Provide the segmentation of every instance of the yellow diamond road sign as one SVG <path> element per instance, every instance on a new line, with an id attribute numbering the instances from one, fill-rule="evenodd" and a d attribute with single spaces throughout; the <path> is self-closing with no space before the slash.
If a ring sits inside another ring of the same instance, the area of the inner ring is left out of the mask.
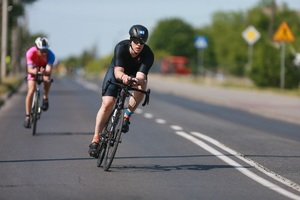
<path id="1" fill-rule="evenodd" d="M 273 40 L 279 42 L 293 42 L 295 40 L 294 36 L 291 31 L 287 23 L 286 22 L 282 22 L 280 26 L 277 30 L 273 36 Z"/>
<path id="2" fill-rule="evenodd" d="M 249 45 L 253 45 L 260 37 L 260 33 L 251 25 L 247 27 L 242 33 L 243 38 L 247 41 Z"/>

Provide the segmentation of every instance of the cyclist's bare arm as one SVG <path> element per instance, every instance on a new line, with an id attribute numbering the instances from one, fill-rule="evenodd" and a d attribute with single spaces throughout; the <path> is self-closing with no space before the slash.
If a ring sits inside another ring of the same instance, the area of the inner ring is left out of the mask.
<path id="1" fill-rule="evenodd" d="M 146 87 L 147 77 L 143 72 L 138 72 L 136 73 L 136 77 L 137 81 L 136 79 L 138 85 L 141 85 L 143 89 L 147 89 L 144 87 Z"/>
<path id="2" fill-rule="evenodd" d="M 115 78 L 121 80 L 125 84 L 129 84 L 130 80 L 133 79 L 135 82 L 135 84 L 140 85 L 144 85 L 146 82 L 146 75 L 142 72 L 138 72 L 136 73 L 136 77 L 132 78 L 131 77 L 124 73 L 124 68 L 119 66 L 115 66 L 114 69 Z"/>
<path id="3" fill-rule="evenodd" d="M 47 64 L 45 68 L 43 70 L 42 74 L 45 76 L 50 76 L 52 71 L 53 66 L 49 64 Z"/>
<path id="4" fill-rule="evenodd" d="M 34 65 L 28 65 L 27 70 L 28 73 L 34 75 L 36 75 L 38 71 L 38 68 L 33 66 Z"/>
<path id="5" fill-rule="evenodd" d="M 115 66 L 114 69 L 114 74 L 116 79 L 122 80 L 123 77 L 125 73 L 124 72 L 124 68 L 119 66 Z"/>
<path id="6" fill-rule="evenodd" d="M 125 74 L 124 69 L 123 67 L 118 66 L 117 65 L 114 69 L 115 78 L 122 81 L 124 85 L 125 83 L 126 85 L 133 82 L 131 82 L 131 80 L 135 80 L 133 81 L 135 82 L 139 81 L 135 78 L 130 77 L 129 75 Z"/>

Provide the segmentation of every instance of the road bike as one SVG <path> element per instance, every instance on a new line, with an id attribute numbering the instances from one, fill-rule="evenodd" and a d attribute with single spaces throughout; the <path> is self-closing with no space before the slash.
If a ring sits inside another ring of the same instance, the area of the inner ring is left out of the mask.
<path id="1" fill-rule="evenodd" d="M 106 91 L 109 85 L 113 84 L 119 87 L 119 91 L 111 113 L 109 119 L 104 128 L 100 137 L 100 143 L 98 146 L 96 155 L 97 161 L 97 167 L 101 167 L 102 162 L 104 171 L 108 171 L 112 163 L 118 147 L 118 144 L 121 143 L 121 136 L 124 119 L 124 115 L 125 111 L 128 107 L 128 101 L 130 96 L 132 96 L 131 91 L 137 91 L 143 93 L 145 96 L 142 106 L 149 105 L 150 89 L 146 90 L 141 90 L 132 86 L 133 80 L 127 85 L 121 83 L 113 82 L 109 80 L 106 85 L 104 91 Z"/>
<path id="2" fill-rule="evenodd" d="M 39 72 L 36 76 L 36 85 L 35 92 L 34 92 L 32 104 L 31 109 L 30 118 L 30 122 L 32 129 L 32 134 L 33 136 L 36 134 L 37 122 L 40 118 L 42 113 L 42 110 L 40 102 L 40 95 L 41 97 L 40 88 L 40 84 L 44 82 L 43 79 L 43 75 L 40 73 Z M 52 82 L 53 82 L 53 79 L 49 80 Z"/>

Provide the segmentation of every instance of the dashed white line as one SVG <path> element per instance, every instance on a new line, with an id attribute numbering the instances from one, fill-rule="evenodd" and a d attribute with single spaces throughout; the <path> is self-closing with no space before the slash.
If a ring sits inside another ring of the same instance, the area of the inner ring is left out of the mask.
<path id="1" fill-rule="evenodd" d="M 160 119 L 156 119 L 156 122 L 160 124 L 165 124 L 166 122 L 166 120 Z"/>
<path id="2" fill-rule="evenodd" d="M 143 110 L 139 108 L 138 107 L 135 111 L 135 113 L 139 114 L 143 113 Z"/>
<path id="3" fill-rule="evenodd" d="M 300 199 L 300 196 L 288 191 L 277 185 L 265 179 L 250 171 L 243 166 L 215 149 L 194 136 L 200 137 L 200 138 L 205 140 L 215 145 L 242 160 L 248 164 L 254 167 L 260 171 L 263 172 L 270 177 L 300 192 L 299 185 L 277 174 L 273 174 L 267 171 L 265 167 L 263 167 L 257 163 L 256 163 L 250 159 L 247 159 L 237 152 L 227 147 L 216 140 L 205 135 L 197 132 L 191 132 L 191 135 L 182 131 L 184 129 L 177 125 L 171 125 L 170 128 L 174 130 L 176 134 L 196 144 L 207 151 L 214 155 L 239 171 L 246 176 L 257 182 L 262 185 L 270 189 L 275 191 L 280 194 L 291 199 Z M 155 121 L 158 123 L 165 120 L 160 119 Z"/>
<path id="4" fill-rule="evenodd" d="M 144 116 L 146 118 L 153 118 L 153 115 L 149 113 L 145 113 Z"/>
<path id="5" fill-rule="evenodd" d="M 183 128 L 179 126 L 175 125 L 171 125 L 171 127 L 170 125 L 171 129 L 179 131 L 177 130 L 183 130 Z"/>

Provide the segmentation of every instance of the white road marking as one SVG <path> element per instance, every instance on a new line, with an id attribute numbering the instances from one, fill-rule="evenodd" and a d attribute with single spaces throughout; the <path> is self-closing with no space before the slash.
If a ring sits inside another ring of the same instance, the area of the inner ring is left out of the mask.
<path id="1" fill-rule="evenodd" d="M 166 120 L 162 119 L 156 119 L 156 122 L 160 124 L 165 124 L 166 122 Z"/>
<path id="2" fill-rule="evenodd" d="M 144 116 L 146 118 L 153 118 L 153 115 L 149 113 L 145 113 Z"/>
<path id="3" fill-rule="evenodd" d="M 175 125 L 171 125 L 171 127 L 170 125 L 171 129 L 178 131 L 179 130 L 183 130 L 183 128 L 179 126 Z"/>
<path id="4" fill-rule="evenodd" d="M 182 127 L 175 125 L 171 125 L 170 128 L 176 131 L 175 133 L 180 136 L 194 143 L 217 157 L 233 167 L 248 177 L 268 188 L 277 192 L 289 198 L 294 199 L 300 199 L 300 196 L 290 192 L 280 187 L 261 177 L 250 171 L 243 166 L 233 160 L 202 141 L 196 137 L 203 139 L 231 154 L 257 169 L 272 178 L 300 192 L 300 186 L 297 184 L 279 175 L 274 173 L 257 163 L 233 150 L 214 139 L 198 132 L 191 132 L 191 135 L 180 130 L 184 130 Z M 91 90 L 98 91 L 99 89 L 98 85 L 85 81 L 81 79 L 77 79 L 78 83 Z M 153 114 L 147 113 L 143 115 L 146 118 L 153 118 Z M 164 124 L 166 121 L 162 119 L 157 119 L 155 122 Z M 134 113 L 142 113 L 142 109 L 137 109 Z"/>
<path id="5" fill-rule="evenodd" d="M 176 134 L 194 143 L 209 152 L 225 162 L 248 177 L 264 186 L 281 194 L 289 198 L 294 199 L 300 199 L 300 196 L 299 196 L 284 189 L 259 176 L 245 168 L 245 167 L 236 162 L 210 146 L 199 139 L 186 133 L 182 131 L 176 131 Z"/>
<path id="6" fill-rule="evenodd" d="M 139 114 L 143 113 L 143 110 L 139 108 L 138 107 L 135 111 L 135 113 Z"/>
<path id="7" fill-rule="evenodd" d="M 228 147 L 216 140 L 208 136 L 198 132 L 191 132 L 191 134 L 207 141 L 211 143 L 229 153 L 240 159 L 245 162 L 254 167 L 268 176 L 276 180 L 281 183 L 293 188 L 298 191 L 300 192 L 300 185 L 285 178 L 261 165 L 254 161 L 249 158 L 246 157 L 239 153 Z"/>

